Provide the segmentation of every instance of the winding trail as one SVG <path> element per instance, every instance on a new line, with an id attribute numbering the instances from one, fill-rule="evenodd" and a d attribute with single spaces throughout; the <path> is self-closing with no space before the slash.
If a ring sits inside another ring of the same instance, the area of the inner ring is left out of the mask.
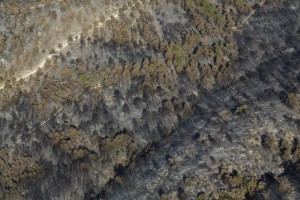
<path id="1" fill-rule="evenodd" d="M 43 58 L 38 65 L 37 64 L 34 68 L 18 77 L 16 77 L 16 81 L 18 81 L 21 79 L 26 79 L 33 75 L 37 72 L 39 68 L 41 69 L 45 67 L 45 64 L 48 58 L 49 59 L 51 60 L 53 57 L 54 56 L 62 52 L 73 43 L 75 43 L 79 40 L 80 36 L 80 33 L 75 33 L 77 34 L 73 35 L 73 41 L 72 43 L 68 43 L 68 40 L 66 40 L 62 42 L 60 47 L 57 47 L 53 50 L 55 50 L 55 53 L 54 54 L 50 54 Z M 120 18 L 119 17 L 119 10 L 117 10 L 112 13 L 112 14 L 105 18 L 105 21 L 101 23 L 100 21 L 96 27 L 96 28 L 100 28 L 105 26 L 106 22 L 114 17 L 116 19 Z M 1 62 L 5 63 L 6 65 L 10 65 L 6 60 L 2 59 L 1 58 Z M 4 83 L 0 85 L 0 90 L 2 90 L 5 86 L 5 84 Z M 90 35 L 95 27 L 93 27 L 89 32 Z"/>
<path id="2" fill-rule="evenodd" d="M 250 14 L 246 17 L 245 18 L 241 23 L 240 26 L 237 27 L 237 26 L 232 27 L 232 30 L 235 31 L 240 31 L 247 22 L 248 24 L 249 19 L 255 14 L 256 10 L 252 10 Z M 267 0 L 262 1 L 260 4 L 258 4 L 260 7 L 264 5 L 266 1 Z"/>
<path id="3" fill-rule="evenodd" d="M 28 132 L 25 134 L 28 135 L 34 132 L 38 127 L 42 126 L 48 122 L 60 113 L 64 108 L 68 106 L 68 103 L 62 105 L 55 113 L 45 120 L 39 124 L 40 125 L 33 128 Z M 36 73 L 38 69 L 39 68 L 43 68 L 45 63 L 47 59 L 51 59 L 55 54 L 48 55 L 36 68 L 25 74 L 18 79 L 19 80 L 22 78 L 26 78 Z M 99 22 L 99 24 L 95 27 L 101 27 L 105 26 L 106 22 L 112 18 L 112 16 L 116 19 L 120 18 L 119 17 L 119 10 L 114 11 L 109 17 L 107 17 L 103 23 Z M 64 49 L 69 46 L 69 44 L 66 40 L 62 45 L 63 46 L 59 49 L 60 51 L 60 52 Z M 76 35 L 75 35 L 74 39 L 76 40 L 72 42 L 76 42 L 79 39 L 79 35 Z M 100 87 L 99 83 L 98 86 L 94 89 L 99 88 L 101 88 Z M 78 94 L 78 96 L 76 97 L 78 97 L 82 94 Z M 93 31 L 91 30 L 89 33 L 90 33 Z"/>
<path id="4" fill-rule="evenodd" d="M 31 70 L 24 74 L 19 77 L 16 77 L 17 82 L 18 81 L 21 79 L 26 79 L 37 72 L 37 71 L 40 67 L 41 69 L 45 67 L 46 60 L 48 59 L 52 59 L 53 56 L 60 53 L 70 45 L 67 40 L 63 41 L 62 44 L 61 48 L 56 47 L 58 48 L 55 49 L 55 54 L 50 54 L 43 59 L 42 60 L 40 63 Z M 232 26 L 233 31 L 240 31 L 244 24 L 246 24 L 252 16 L 253 15 L 255 14 L 256 10 L 252 10 L 250 14 L 242 21 L 240 26 L 238 27 L 234 26 L 233 28 Z M 110 20 L 112 17 L 112 16 L 116 19 L 120 18 L 119 17 L 119 10 L 117 10 L 107 17 L 106 17 L 104 22 L 103 23 L 99 22 L 99 24 L 95 27 L 100 28 L 104 26 L 105 26 L 106 21 Z M 77 33 L 72 37 L 74 38 L 73 43 L 75 43 L 80 37 L 79 33 Z M 42 4 L 42 5 L 35 7 L 31 7 L 31 9 L 39 8 L 47 5 L 49 4 Z M 1 84 L 0 86 L 0 90 L 2 90 L 5 86 L 5 84 Z M 1 61 L 7 65 L 9 65 L 9 63 L 3 59 Z M 265 0 L 258 5 L 261 6 L 267 1 Z M 54 3 L 61 2 L 61 0 L 58 0 L 58 1 L 51 3 L 53 4 Z M 92 31 L 91 29 L 89 33 L 93 32 Z"/>

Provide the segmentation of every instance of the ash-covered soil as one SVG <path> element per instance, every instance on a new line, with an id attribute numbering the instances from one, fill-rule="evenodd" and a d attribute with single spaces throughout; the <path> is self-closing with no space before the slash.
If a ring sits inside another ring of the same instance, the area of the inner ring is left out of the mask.
<path id="1" fill-rule="evenodd" d="M 66 46 L 62 51 L 55 47 L 53 52 L 36 55 L 38 60 L 51 55 L 45 62 L 43 69 L 39 69 L 25 80 L 16 80 L 11 73 L 12 69 L 33 68 L 19 65 L 15 68 L 5 65 L 7 78 L 2 75 L 3 88 L 0 92 L 1 107 L 0 116 L 0 199 L 129 199 L 300 199 L 299 179 L 300 139 L 299 93 L 300 71 L 300 1 L 248 1 L 240 6 L 237 1 L 135 1 L 131 2 L 89 1 L 61 1 L 48 4 L 40 4 L 39 13 L 48 12 L 54 16 L 53 10 L 59 9 L 58 16 L 77 16 L 73 26 L 60 35 Z M 72 2 L 72 9 L 91 11 L 91 17 L 81 14 L 88 19 L 84 31 L 79 30 L 84 20 L 63 6 L 63 2 Z M 15 38 L 12 27 L 5 27 L 3 33 L 6 39 L 6 45 Z M 15 59 L 6 48 L 3 58 L 10 62 Z M 57 42 L 52 35 L 45 48 Z M 22 30 L 23 25 L 21 20 L 15 28 L 16 32 Z M 34 44 L 29 39 L 25 49 Z M 29 13 L 28 18 L 35 19 L 36 15 Z M 49 25 L 49 30 L 55 34 L 55 28 Z M 58 19 L 58 25 L 63 27 L 63 22 Z M 39 32 L 34 30 L 30 38 Z M 40 40 L 48 40 L 43 34 Z M 11 4 L 6 2 L 0 9 Z M 69 32 L 75 32 L 72 36 L 68 37 Z M 46 18 L 47 24 L 51 22 L 50 18 Z M 25 55 L 20 49 L 19 55 Z M 97 11 L 102 13 L 98 18 Z"/>

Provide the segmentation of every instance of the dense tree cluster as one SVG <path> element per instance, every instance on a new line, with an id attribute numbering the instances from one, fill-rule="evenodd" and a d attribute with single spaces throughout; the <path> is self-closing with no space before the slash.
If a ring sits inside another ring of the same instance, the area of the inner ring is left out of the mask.
<path id="1" fill-rule="evenodd" d="M 34 159 L 29 155 L 24 154 L 18 155 L 18 153 L 7 147 L 2 147 L 0 150 L 0 172 L 1 170 L 0 177 L 0 199 L 10 199 L 19 198 L 19 194 L 20 192 L 18 187 L 18 183 L 25 180 L 36 176 L 40 174 L 43 169 L 42 165 L 36 163 Z M 11 155 L 11 152 L 14 152 L 15 155 Z"/>
<path id="2" fill-rule="evenodd" d="M 95 138 L 90 138 L 86 136 L 86 133 L 73 127 L 71 127 L 64 131 L 62 131 L 52 130 L 48 135 L 48 137 L 51 143 L 55 146 L 56 146 L 63 152 L 74 159 L 84 159 L 82 158 L 93 159 L 95 156 L 96 151 L 92 149 L 93 143 L 94 142 L 96 141 Z"/>

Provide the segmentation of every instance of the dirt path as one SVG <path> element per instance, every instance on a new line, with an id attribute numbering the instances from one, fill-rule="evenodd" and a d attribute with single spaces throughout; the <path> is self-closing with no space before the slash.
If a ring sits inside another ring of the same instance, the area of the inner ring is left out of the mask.
<path id="1" fill-rule="evenodd" d="M 256 10 L 252 10 L 250 14 L 241 22 L 240 26 L 237 27 L 237 26 L 232 27 L 232 30 L 235 31 L 240 31 L 244 25 L 244 24 L 248 23 L 249 19 L 255 14 Z M 266 1 L 267 0 L 265 0 L 259 4 L 260 7 L 263 6 Z"/>
<path id="2" fill-rule="evenodd" d="M 63 51 L 68 47 L 71 45 L 68 42 L 68 40 L 66 40 L 61 43 L 62 44 L 60 48 L 58 47 L 53 50 L 55 50 L 55 54 L 50 54 L 41 60 L 40 63 L 31 70 L 25 73 L 18 77 L 16 77 L 17 82 L 18 81 L 21 79 L 26 79 L 35 74 L 40 67 L 41 69 L 45 67 L 46 60 L 48 59 L 52 60 L 53 56 L 58 54 Z M 101 27 L 105 26 L 106 22 L 112 18 L 113 17 L 116 19 L 120 18 L 119 17 L 119 10 L 117 10 L 112 13 L 112 14 L 105 18 L 105 20 L 102 24 L 101 21 L 97 26 L 97 28 L 101 28 Z M 78 41 L 80 37 L 80 33 L 75 33 L 75 35 L 73 35 L 73 42 L 71 43 L 75 43 Z M 5 84 L 1 84 L 0 86 L 0 90 L 2 90 L 4 88 Z M 2 59 L 1 61 L 3 62 L 7 62 L 6 61 Z M 90 29 L 89 34 L 93 32 Z M 7 64 L 9 64 L 8 62 Z"/>
<path id="3" fill-rule="evenodd" d="M 23 74 L 22 76 L 17 78 L 17 81 L 21 79 L 25 79 L 29 77 L 37 72 L 38 68 L 42 68 L 46 65 L 44 65 L 47 59 L 51 59 L 55 54 L 50 54 L 45 58 L 33 69 L 27 73 Z M 113 17 L 116 19 L 120 18 L 119 17 L 119 10 L 114 11 L 109 17 L 107 17 L 103 23 L 99 23 L 97 26 L 97 27 L 101 27 L 105 26 L 106 22 L 107 21 L 111 19 Z M 54 117 L 58 115 L 67 105 L 66 103 L 65 105 L 63 105 L 52 115 L 44 121 L 40 123 L 40 126 L 44 125 Z M 69 46 L 69 44 L 66 39 L 66 41 L 63 42 L 61 48 L 57 48 L 55 49 L 56 53 L 60 53 L 61 52 Z M 74 38 L 73 43 L 77 41 L 79 39 L 79 34 L 78 34 L 74 36 Z M 36 126 L 27 133 L 27 135 L 32 133 L 33 132 L 38 128 Z M 4 85 L 2 85 L 1 84 L 0 89 L 1 91 L 4 87 Z M 77 35 L 78 37 L 76 37 Z M 98 87 L 100 87 L 99 85 Z M 92 33 L 92 30 L 91 31 Z"/>

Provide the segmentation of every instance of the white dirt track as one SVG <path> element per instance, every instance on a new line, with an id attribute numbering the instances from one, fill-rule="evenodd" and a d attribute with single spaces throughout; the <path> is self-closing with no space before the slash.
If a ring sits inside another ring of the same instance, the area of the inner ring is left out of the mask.
<path id="1" fill-rule="evenodd" d="M 37 72 L 39 68 L 41 69 L 45 67 L 45 64 L 48 58 L 49 59 L 51 60 L 54 55 L 58 54 L 64 50 L 70 45 L 68 42 L 68 40 L 64 40 L 66 41 L 61 42 L 61 46 L 54 49 L 55 50 L 55 54 L 50 54 L 41 60 L 39 64 L 29 71 L 22 74 L 21 76 L 17 77 L 16 76 L 16 81 L 18 81 L 21 79 L 26 79 L 33 75 Z M 104 22 L 102 23 L 100 22 L 97 26 L 97 28 L 100 28 L 105 26 L 106 22 L 107 21 L 111 19 L 113 17 L 116 19 L 120 18 L 119 17 L 119 11 L 117 10 L 110 15 L 106 17 Z M 75 33 L 75 35 L 73 35 L 73 42 L 71 43 L 74 43 L 78 41 L 80 37 L 80 35 L 79 33 Z M 5 84 L 1 84 L 0 86 L 0 90 L 2 90 L 5 86 Z M 2 62 L 4 62 L 8 64 L 4 59 L 2 59 Z M 88 33 L 92 33 L 92 29 L 91 31 Z"/>

